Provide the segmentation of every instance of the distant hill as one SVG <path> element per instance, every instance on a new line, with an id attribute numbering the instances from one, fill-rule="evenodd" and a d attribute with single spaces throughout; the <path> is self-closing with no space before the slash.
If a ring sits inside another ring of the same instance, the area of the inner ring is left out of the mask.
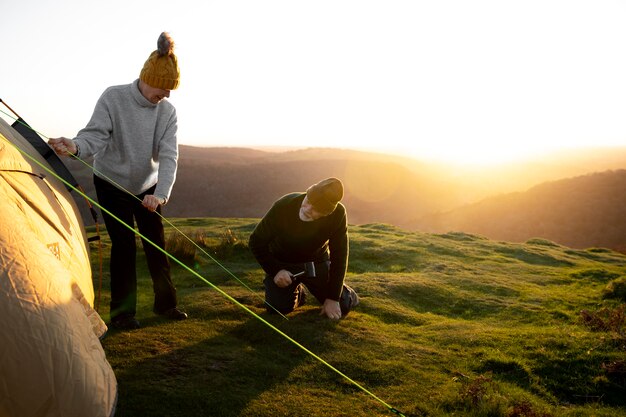
<path id="1" fill-rule="evenodd" d="M 431 163 L 401 156 L 330 148 L 313 148 L 276 152 L 244 148 L 214 147 L 193 147 L 181 145 L 177 180 L 169 203 L 165 206 L 164 215 L 168 217 L 261 217 L 276 199 L 289 192 L 303 191 L 311 184 L 329 176 L 341 177 L 347 187 L 344 202 L 349 210 L 349 222 L 353 224 L 385 223 L 408 229 L 441 230 L 449 226 L 441 213 L 450 212 L 491 197 L 513 192 L 522 192 L 547 181 L 554 181 L 600 171 L 626 169 L 626 148 L 562 152 L 536 160 L 485 168 L 465 167 Z M 69 161 L 70 168 L 90 196 L 94 196 L 91 170 L 80 162 Z M 85 205 L 78 201 L 87 223 L 92 224 Z M 576 246 L 585 246 L 589 239 L 575 241 Z M 528 228 L 529 233 L 538 229 Z"/>
<path id="2" fill-rule="evenodd" d="M 413 216 L 428 213 L 440 208 L 453 206 L 452 201 L 442 190 L 439 182 L 419 177 L 401 165 L 367 160 L 321 159 L 308 159 L 294 160 L 278 158 L 274 161 L 256 160 L 243 164 L 228 162 L 207 163 L 203 160 L 182 160 L 179 169 L 179 177 L 170 202 L 166 207 L 168 215 L 175 217 L 261 217 L 276 199 L 289 192 L 303 191 L 312 184 L 326 177 L 333 176 L 341 178 L 346 185 L 345 204 L 349 206 L 349 220 L 355 223 L 380 222 L 406 226 L 409 212 Z"/>
<path id="3" fill-rule="evenodd" d="M 436 232 L 460 231 L 483 235 L 489 238 L 514 242 L 523 242 L 534 237 L 541 237 L 573 248 L 606 247 L 626 253 L 626 169 L 589 174 L 578 177 L 549 182 L 536 186 L 525 192 L 512 193 L 489 198 L 477 203 L 466 206 L 444 213 L 426 216 L 412 226 L 425 231 Z"/>
<path id="4" fill-rule="evenodd" d="M 415 172 L 408 168 L 408 159 L 400 164 L 397 157 L 353 151 L 322 149 L 310 149 L 277 153 L 239 148 L 201 148 L 181 146 L 177 180 L 169 203 L 165 206 L 164 215 L 171 217 L 261 217 L 276 199 L 289 192 L 303 191 L 312 184 L 326 177 L 335 176 L 341 178 L 346 185 L 345 205 L 350 206 L 349 220 L 354 223 L 382 222 L 402 226 L 407 225 L 410 219 L 438 210 L 454 207 L 458 205 L 454 185 L 427 174 L 427 170 Z M 89 195 L 95 196 L 92 184 L 92 172 L 79 162 L 69 161 L 70 167 Z M 420 164 L 414 160 L 415 167 Z"/>

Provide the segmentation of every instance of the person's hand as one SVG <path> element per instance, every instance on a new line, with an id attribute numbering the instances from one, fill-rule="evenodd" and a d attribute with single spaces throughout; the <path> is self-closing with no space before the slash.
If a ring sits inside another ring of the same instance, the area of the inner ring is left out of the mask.
<path id="1" fill-rule="evenodd" d="M 164 200 L 157 197 L 153 195 L 146 195 L 142 201 L 142 205 L 148 209 L 149 211 L 154 212 L 158 207 L 160 205 L 164 204 Z"/>
<path id="2" fill-rule="evenodd" d="M 63 137 L 58 138 L 49 138 L 48 143 L 57 155 L 64 156 L 72 154 L 72 155 L 76 154 L 77 150 L 76 145 L 73 140 Z"/>
<path id="3" fill-rule="evenodd" d="M 321 310 L 320 315 L 326 315 L 330 319 L 337 320 L 341 318 L 342 316 L 341 310 L 339 302 L 331 299 L 326 299 L 323 304 Z"/>
<path id="4" fill-rule="evenodd" d="M 291 273 L 288 271 L 283 269 L 283 270 L 278 271 L 274 278 L 274 282 L 278 287 L 283 288 L 284 288 L 292 284 L 292 282 L 293 282 Z"/>

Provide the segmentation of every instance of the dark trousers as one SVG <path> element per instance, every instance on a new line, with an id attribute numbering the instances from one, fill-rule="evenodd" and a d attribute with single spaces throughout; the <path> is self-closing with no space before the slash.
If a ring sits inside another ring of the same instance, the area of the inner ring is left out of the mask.
<path id="1" fill-rule="evenodd" d="M 132 316 L 136 315 L 137 291 L 136 254 L 136 240 L 135 233 L 103 210 L 102 214 L 111 242 L 110 271 L 111 292 L 110 315 L 112 320 L 127 316 Z M 117 188 L 107 181 L 94 176 L 94 182 L 99 203 L 121 221 L 134 228 L 136 220 L 139 233 L 162 248 L 165 249 L 165 241 L 164 230 L 160 215 L 160 207 L 154 213 L 142 206 L 141 202 L 146 194 L 152 194 L 156 186 L 137 196 L 138 200 L 128 193 Z M 142 238 L 142 244 L 146 257 L 149 271 L 153 282 L 154 300 L 154 312 L 161 313 L 177 306 L 176 291 L 170 278 L 170 265 L 167 256 Z"/>
<path id="2" fill-rule="evenodd" d="M 296 307 L 304 304 L 304 292 L 306 287 L 313 296 L 322 304 L 327 299 L 328 288 L 329 270 L 330 262 L 325 262 L 315 263 L 315 267 L 316 277 L 312 278 L 304 277 L 299 277 L 289 286 L 282 288 L 277 286 L 274 282 L 274 276 L 266 275 L 264 281 L 266 302 L 273 307 L 267 306 L 267 312 L 274 312 L 274 308 L 283 314 L 291 313 Z M 343 316 L 347 315 L 358 298 L 354 290 L 350 287 L 344 284 L 342 290 L 339 302 L 341 310 Z M 295 264 L 291 265 L 285 265 L 284 268 L 294 274 L 303 270 L 303 264 Z"/>

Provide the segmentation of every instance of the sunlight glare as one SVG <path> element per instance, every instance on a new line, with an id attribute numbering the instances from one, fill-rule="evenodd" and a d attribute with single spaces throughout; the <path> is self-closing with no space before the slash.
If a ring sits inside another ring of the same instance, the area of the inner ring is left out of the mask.
<path id="1" fill-rule="evenodd" d="M 386 200 L 398 190 L 402 176 L 398 166 L 391 166 L 386 170 L 381 170 L 375 169 L 376 165 L 366 161 L 351 161 L 346 167 L 343 177 L 346 186 L 355 197 L 366 202 L 377 202 Z"/>
<path id="2" fill-rule="evenodd" d="M 515 162 L 519 162 L 553 152 L 557 147 L 545 146 L 541 148 L 529 144 L 516 146 L 507 143 L 491 144 L 482 144 L 470 141 L 465 146 L 461 143 L 448 143 L 444 142 L 436 143 L 407 145 L 399 147 L 385 147 L 377 146 L 361 147 L 360 150 L 368 152 L 374 152 L 399 155 L 420 161 L 442 163 L 472 167 L 491 166 Z"/>
<path id="3" fill-rule="evenodd" d="M 460 165 L 477 166 L 489 166 L 521 161 L 548 151 L 547 149 L 542 151 L 534 148 L 511 147 L 507 147 L 500 145 L 489 144 L 475 145 L 469 144 L 465 146 L 458 144 L 448 146 L 434 147 L 423 149 L 416 149 L 409 151 L 413 158 L 420 159 L 432 160 Z"/>

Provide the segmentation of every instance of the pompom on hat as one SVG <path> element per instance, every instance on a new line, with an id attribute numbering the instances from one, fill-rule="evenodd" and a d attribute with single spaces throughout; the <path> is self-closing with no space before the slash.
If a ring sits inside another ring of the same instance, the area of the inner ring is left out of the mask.
<path id="1" fill-rule="evenodd" d="M 344 190 L 342 182 L 336 178 L 332 177 L 323 180 L 309 187 L 306 192 L 307 198 L 308 200 L 315 209 L 321 213 L 328 214 L 332 213 L 341 199 L 343 198 Z"/>
<path id="2" fill-rule="evenodd" d="M 180 73 L 176 56 L 174 53 L 174 42 L 167 32 L 162 32 L 159 37 L 157 43 L 157 50 L 153 51 L 146 61 L 140 74 L 140 80 L 152 87 L 167 90 L 174 90 L 179 86 L 180 80 Z"/>

